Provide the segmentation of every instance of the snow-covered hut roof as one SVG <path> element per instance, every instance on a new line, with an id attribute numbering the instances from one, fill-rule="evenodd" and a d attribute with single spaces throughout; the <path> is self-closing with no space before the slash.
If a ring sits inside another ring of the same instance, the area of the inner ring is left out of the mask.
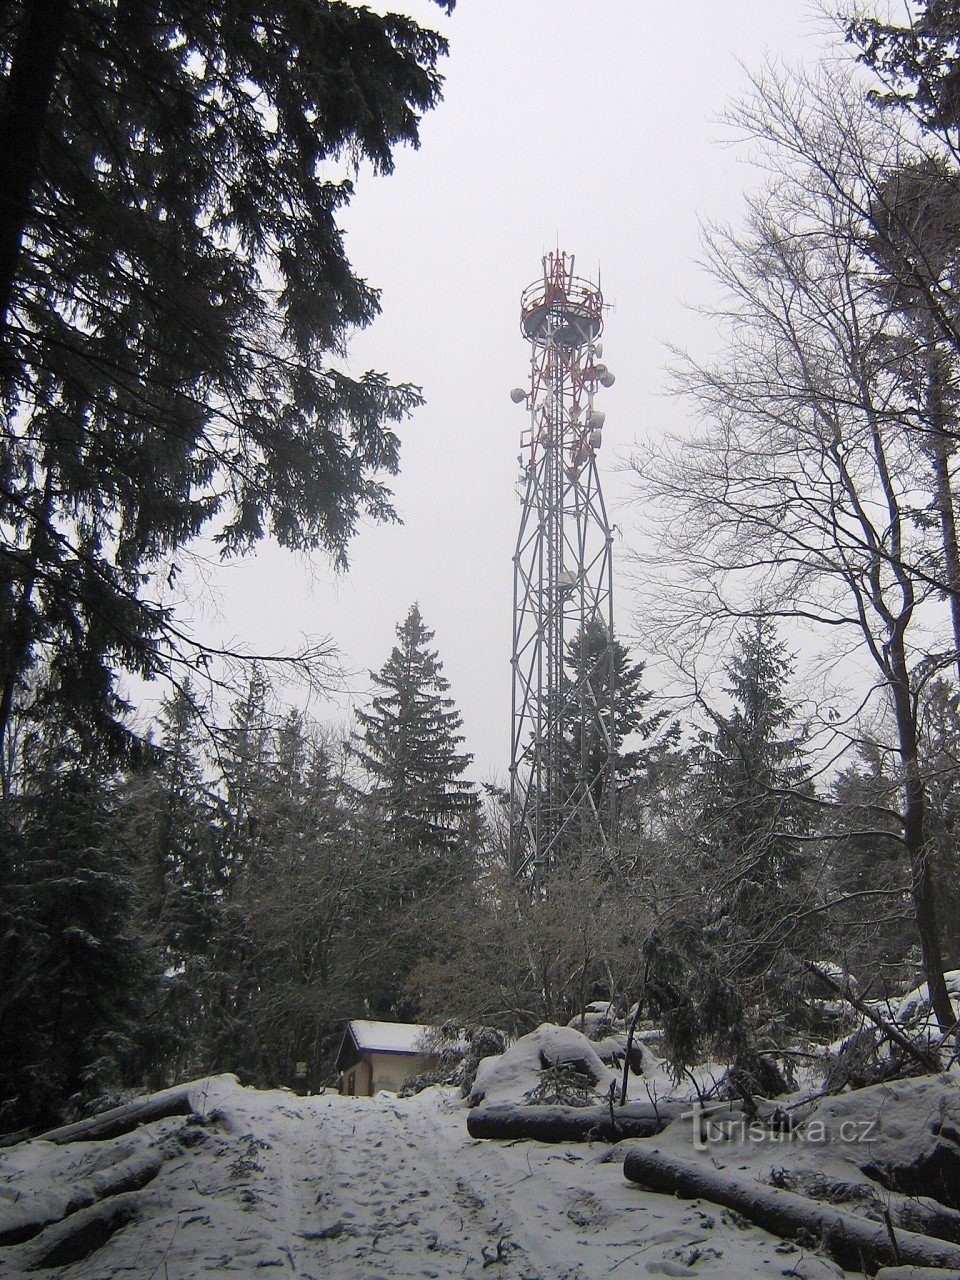
<path id="1" fill-rule="evenodd" d="M 345 1058 L 355 1059 L 365 1052 L 385 1053 L 403 1055 L 417 1055 L 430 1052 L 427 1038 L 434 1029 L 424 1024 L 394 1023 L 373 1020 L 355 1019 L 348 1022 L 343 1041 L 338 1054 L 337 1067 L 344 1070 Z"/>

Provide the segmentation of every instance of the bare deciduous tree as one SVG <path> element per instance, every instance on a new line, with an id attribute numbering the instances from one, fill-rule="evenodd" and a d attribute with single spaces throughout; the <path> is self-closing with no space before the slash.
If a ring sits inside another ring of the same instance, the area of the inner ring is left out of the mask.
<path id="1" fill-rule="evenodd" d="M 925 343 L 868 251 L 876 194 L 906 164 L 910 140 L 891 131 L 837 72 L 801 85 L 772 77 L 736 119 L 759 143 L 769 178 L 762 193 L 751 201 L 745 231 L 713 229 L 707 233 L 707 264 L 727 297 L 716 313 L 726 326 L 726 347 L 712 364 L 685 360 L 679 372 L 679 385 L 698 409 L 701 425 L 693 438 L 647 451 L 633 462 L 645 509 L 653 512 L 661 553 L 661 611 L 675 636 L 680 623 L 699 645 L 722 620 L 760 614 L 789 619 L 830 635 L 832 647 L 867 654 L 881 704 L 892 725 L 899 773 L 899 841 L 907 862 L 924 969 L 937 1019 L 946 1032 L 956 1022 L 944 980 L 926 818 L 928 798 L 918 739 L 917 696 L 925 681 L 955 658 L 944 614 L 943 599 L 949 592 L 941 542 L 924 513 L 936 491 L 930 450 L 916 428 L 927 410 L 915 372 L 926 356 Z"/>

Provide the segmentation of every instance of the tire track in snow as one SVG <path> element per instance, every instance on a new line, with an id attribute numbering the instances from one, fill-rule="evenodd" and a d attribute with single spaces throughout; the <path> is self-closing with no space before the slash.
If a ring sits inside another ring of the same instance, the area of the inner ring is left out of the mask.
<path id="1" fill-rule="evenodd" d="M 324 1140 L 325 1178 L 319 1197 L 324 1216 L 332 1223 L 326 1228 L 324 1274 L 334 1280 L 436 1280 L 496 1276 L 498 1280 L 559 1280 L 560 1272 L 544 1272 L 515 1238 L 501 1205 L 472 1180 L 460 1178 L 433 1126 L 407 1114 L 404 1105 L 389 1100 L 317 1099 L 310 1111 Z"/>

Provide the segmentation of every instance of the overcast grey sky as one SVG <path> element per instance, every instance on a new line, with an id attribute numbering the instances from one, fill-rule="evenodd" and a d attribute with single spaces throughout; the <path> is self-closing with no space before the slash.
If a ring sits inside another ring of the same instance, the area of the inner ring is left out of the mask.
<path id="1" fill-rule="evenodd" d="M 402 472 L 394 487 L 403 527 L 365 527 L 353 544 L 351 572 L 338 581 L 323 561 L 310 563 L 272 547 L 216 573 L 206 626 L 257 649 L 293 649 L 304 634 L 330 634 L 357 675 L 350 684 L 360 699 L 394 643 L 394 628 L 415 599 L 431 629 L 463 719 L 475 779 L 506 778 L 509 744 L 512 565 L 519 506 L 516 490 L 518 439 L 525 415 L 507 396 L 523 376 L 529 352 L 519 332 L 519 293 L 539 272 L 542 252 L 556 246 L 576 254 L 578 271 L 593 276 L 599 265 L 607 303 L 604 359 L 618 379 L 602 400 L 607 422 L 600 467 L 615 521 L 625 488 L 615 464 L 639 434 L 679 425 L 683 407 L 664 396 L 665 343 L 694 344 L 704 335 L 690 309 L 709 287 L 696 265 L 699 217 L 736 218 L 745 188 L 758 180 L 718 123 L 726 105 L 747 89 L 747 75 L 771 59 L 789 64 L 814 59 L 824 44 L 824 22 L 807 0 L 676 0 L 672 5 L 626 0 L 461 0 L 451 18 L 425 0 L 395 6 L 444 31 L 450 42 L 444 101 L 424 120 L 421 150 L 400 153 L 395 174 L 380 180 L 363 175 L 344 223 L 354 268 L 382 290 L 383 316 L 351 345 L 352 368 L 377 368 L 423 386 L 427 403 L 403 428 Z M 617 598 L 618 631 L 626 638 L 637 637 L 625 584 Z M 320 718 L 349 719 L 349 700 L 310 708 Z"/>

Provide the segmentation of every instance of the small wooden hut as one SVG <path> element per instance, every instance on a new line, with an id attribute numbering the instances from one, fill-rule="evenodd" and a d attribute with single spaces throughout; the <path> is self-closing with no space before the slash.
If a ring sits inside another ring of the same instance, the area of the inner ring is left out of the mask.
<path id="1" fill-rule="evenodd" d="M 428 1038 L 433 1028 L 423 1025 L 356 1019 L 348 1022 L 337 1058 L 340 1094 L 354 1096 L 371 1096 L 380 1090 L 396 1091 L 411 1078 L 434 1067 L 439 1055 L 428 1047 Z"/>

